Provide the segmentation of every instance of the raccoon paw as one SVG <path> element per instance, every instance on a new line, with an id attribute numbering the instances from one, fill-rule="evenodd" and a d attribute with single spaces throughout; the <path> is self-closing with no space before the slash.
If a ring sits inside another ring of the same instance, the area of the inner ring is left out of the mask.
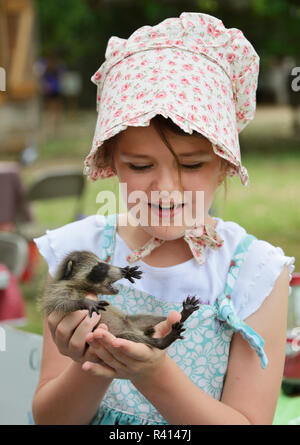
<path id="1" fill-rule="evenodd" d="M 155 332 L 155 331 L 154 327 L 149 327 L 144 331 L 144 335 L 149 336 L 147 337 L 151 337 Z"/>
<path id="2" fill-rule="evenodd" d="M 124 277 L 124 278 L 128 279 L 131 283 L 135 283 L 134 282 L 133 278 L 140 279 L 141 277 L 142 271 L 137 270 L 139 266 L 134 266 L 132 267 L 128 266 L 127 266 L 122 268 L 122 273 Z"/>
<path id="3" fill-rule="evenodd" d="M 105 306 L 108 306 L 110 303 L 108 301 L 104 300 L 100 300 L 96 301 L 98 309 L 101 310 L 105 311 L 105 309 L 106 311 Z"/>
<path id="4" fill-rule="evenodd" d="M 190 297 L 189 295 L 184 302 L 183 300 L 183 308 L 186 313 L 190 315 L 191 314 L 195 311 L 199 309 L 198 303 L 199 305 L 200 301 L 201 300 L 194 298 L 197 296 Z"/>
<path id="5" fill-rule="evenodd" d="M 183 339 L 185 338 L 181 335 L 185 330 L 185 328 L 183 328 L 183 324 L 179 322 L 177 322 L 172 325 L 172 332 L 174 336 L 175 339 Z"/>
<path id="6" fill-rule="evenodd" d="M 101 310 L 106 311 L 105 306 L 109 305 L 109 303 L 103 300 L 96 300 L 86 299 L 86 307 L 89 311 L 89 316 L 92 317 L 93 312 L 97 312 L 95 313 L 99 314 L 99 310 Z"/>

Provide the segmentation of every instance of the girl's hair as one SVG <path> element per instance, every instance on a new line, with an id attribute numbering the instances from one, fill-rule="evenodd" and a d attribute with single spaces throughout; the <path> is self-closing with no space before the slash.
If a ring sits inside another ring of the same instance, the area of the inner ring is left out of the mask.
<path id="1" fill-rule="evenodd" d="M 194 132 L 190 135 L 184 131 L 169 118 L 165 118 L 161 115 L 157 115 L 151 119 L 151 122 L 155 127 L 160 137 L 175 158 L 177 164 L 180 181 L 181 181 L 181 170 L 179 161 L 177 156 L 168 140 L 166 136 L 166 130 L 175 134 L 187 137 L 191 136 L 195 137 L 199 137 L 199 139 L 207 139 L 200 133 Z M 97 151 L 96 158 L 96 164 L 98 168 L 104 168 L 109 167 L 114 168 L 113 157 L 114 153 L 114 149 L 116 145 L 118 137 L 121 133 L 118 134 L 105 141 L 104 142 L 100 150 Z M 227 181 L 226 170 L 229 165 L 228 161 L 221 157 L 221 171 L 224 175 L 223 183 L 224 187 L 224 203 L 227 198 Z"/>

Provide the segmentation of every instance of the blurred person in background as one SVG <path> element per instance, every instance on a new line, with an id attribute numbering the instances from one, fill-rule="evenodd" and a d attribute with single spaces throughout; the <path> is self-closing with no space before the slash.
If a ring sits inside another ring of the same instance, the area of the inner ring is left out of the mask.
<path id="1" fill-rule="evenodd" d="M 67 67 L 56 52 L 52 52 L 45 58 L 39 59 L 36 64 L 36 71 L 40 78 L 41 92 L 44 101 L 45 121 L 44 126 L 45 136 L 50 138 L 56 135 L 61 126 L 63 113 L 64 103 L 62 80 Z"/>

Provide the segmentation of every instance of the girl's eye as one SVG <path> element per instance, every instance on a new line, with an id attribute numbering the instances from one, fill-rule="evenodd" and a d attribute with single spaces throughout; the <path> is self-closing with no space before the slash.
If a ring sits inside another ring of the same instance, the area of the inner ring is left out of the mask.
<path id="1" fill-rule="evenodd" d="M 152 166 L 150 165 L 139 166 L 129 163 L 129 168 L 130 168 L 134 170 L 144 170 Z"/>
<path id="2" fill-rule="evenodd" d="M 146 169 L 152 167 L 152 164 L 148 165 L 139 166 L 129 163 L 129 168 L 133 169 L 134 170 L 139 170 L 141 171 Z M 194 169 L 201 168 L 204 164 L 204 162 L 202 162 L 195 164 L 191 164 L 187 165 L 181 164 L 182 167 L 190 169 Z"/>
<path id="3" fill-rule="evenodd" d="M 190 169 L 194 169 L 201 168 L 204 164 L 204 162 L 202 162 L 195 164 L 185 165 L 181 164 L 182 167 Z"/>

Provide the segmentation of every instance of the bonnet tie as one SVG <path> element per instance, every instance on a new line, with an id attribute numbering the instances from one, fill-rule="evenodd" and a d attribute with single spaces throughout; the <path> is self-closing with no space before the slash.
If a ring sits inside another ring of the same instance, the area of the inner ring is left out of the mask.
<path id="1" fill-rule="evenodd" d="M 213 226 L 208 224 L 203 225 L 203 226 L 191 229 L 187 229 L 184 235 L 184 239 L 188 244 L 193 255 L 196 260 L 200 265 L 204 264 L 204 251 L 206 246 L 215 249 L 222 247 L 224 241 L 218 234 Z M 129 263 L 133 263 L 150 254 L 152 250 L 153 250 L 163 244 L 166 241 L 160 239 L 156 237 L 153 237 L 143 246 L 132 251 L 132 253 L 127 256 L 127 260 Z"/>

